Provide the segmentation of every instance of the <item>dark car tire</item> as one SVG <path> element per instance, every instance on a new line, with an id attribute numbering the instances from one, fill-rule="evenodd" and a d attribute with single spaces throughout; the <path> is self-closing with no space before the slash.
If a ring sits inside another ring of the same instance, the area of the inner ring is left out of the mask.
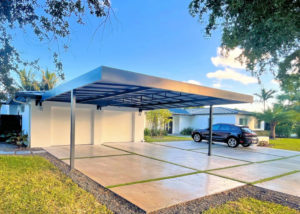
<path id="1" fill-rule="evenodd" d="M 239 144 L 238 140 L 234 137 L 229 137 L 227 140 L 227 142 L 228 146 L 232 148 L 236 148 Z"/>
<path id="2" fill-rule="evenodd" d="M 244 147 L 248 147 L 252 144 L 250 143 L 245 143 L 241 145 Z"/>
<path id="3" fill-rule="evenodd" d="M 201 142 L 202 140 L 202 138 L 200 134 L 198 133 L 197 133 L 193 135 L 193 140 L 196 142 Z"/>

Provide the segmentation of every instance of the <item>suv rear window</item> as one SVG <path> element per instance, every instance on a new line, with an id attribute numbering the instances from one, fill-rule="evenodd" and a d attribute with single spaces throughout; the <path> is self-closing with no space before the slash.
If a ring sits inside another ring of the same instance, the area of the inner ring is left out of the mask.
<path id="1" fill-rule="evenodd" d="M 243 132 L 250 133 L 254 133 L 251 129 L 243 127 L 241 128 Z"/>

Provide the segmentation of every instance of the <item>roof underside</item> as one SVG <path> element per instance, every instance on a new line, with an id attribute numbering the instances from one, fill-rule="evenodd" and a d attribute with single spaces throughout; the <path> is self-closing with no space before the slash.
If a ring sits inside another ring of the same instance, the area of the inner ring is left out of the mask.
<path id="1" fill-rule="evenodd" d="M 141 74 L 102 66 L 77 78 L 46 92 L 40 97 L 41 101 L 47 101 L 70 102 L 70 91 L 74 90 L 76 94 L 76 102 L 84 104 L 93 104 L 102 107 L 107 106 L 128 107 L 137 108 L 145 110 L 171 108 L 175 108 L 195 106 L 228 104 L 253 102 L 252 96 L 231 92 L 190 84 Z"/>

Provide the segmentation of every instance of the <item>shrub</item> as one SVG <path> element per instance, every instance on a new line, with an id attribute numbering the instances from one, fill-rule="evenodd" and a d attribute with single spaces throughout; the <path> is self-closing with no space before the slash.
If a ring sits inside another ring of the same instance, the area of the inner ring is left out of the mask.
<path id="1" fill-rule="evenodd" d="M 269 136 L 270 135 L 270 131 L 266 130 L 261 130 L 263 131 L 255 131 L 255 133 L 259 136 Z"/>
<path id="2" fill-rule="evenodd" d="M 151 129 L 151 130 L 147 128 L 145 128 L 144 131 L 144 135 L 147 136 L 165 136 L 169 133 L 165 130 L 163 130 Z"/>
<path id="3" fill-rule="evenodd" d="M 185 135 L 191 135 L 193 130 L 193 128 L 189 127 L 188 128 L 184 128 L 180 133 L 180 134 Z"/>
<path id="4" fill-rule="evenodd" d="M 151 134 L 151 133 L 150 129 L 146 128 L 144 130 L 144 136 L 150 136 Z"/>

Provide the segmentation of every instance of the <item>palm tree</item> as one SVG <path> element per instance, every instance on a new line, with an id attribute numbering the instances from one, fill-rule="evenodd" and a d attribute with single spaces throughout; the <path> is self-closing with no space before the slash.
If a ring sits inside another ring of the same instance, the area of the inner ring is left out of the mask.
<path id="1" fill-rule="evenodd" d="M 58 79 L 55 73 L 51 72 L 48 71 L 48 69 L 45 71 L 41 70 L 42 74 L 42 78 L 41 85 L 42 90 L 49 90 L 53 88 L 54 88 L 58 81 Z"/>
<path id="2" fill-rule="evenodd" d="M 20 82 L 19 87 L 21 90 L 29 91 L 38 90 L 36 91 L 40 90 L 39 84 L 38 83 L 35 79 L 35 75 L 29 70 L 27 73 L 25 69 L 24 69 L 16 72 L 19 78 Z"/>
<path id="3" fill-rule="evenodd" d="M 271 89 L 269 90 L 265 90 L 267 89 L 262 88 L 260 94 L 255 93 L 254 95 L 258 96 L 261 99 L 259 100 L 263 102 L 264 110 L 265 112 L 266 104 L 267 100 L 268 100 L 274 97 L 273 95 L 277 92 L 276 91 Z"/>
<path id="4" fill-rule="evenodd" d="M 256 116 L 259 120 L 262 120 L 270 124 L 270 138 L 273 138 L 273 140 L 276 136 L 275 130 L 277 125 L 281 123 L 297 120 L 299 120 L 299 113 L 295 112 L 297 111 L 290 110 L 286 110 L 282 105 L 277 104 L 275 105 L 274 105 L 273 109 L 268 109 L 262 113 L 257 113 Z"/>

